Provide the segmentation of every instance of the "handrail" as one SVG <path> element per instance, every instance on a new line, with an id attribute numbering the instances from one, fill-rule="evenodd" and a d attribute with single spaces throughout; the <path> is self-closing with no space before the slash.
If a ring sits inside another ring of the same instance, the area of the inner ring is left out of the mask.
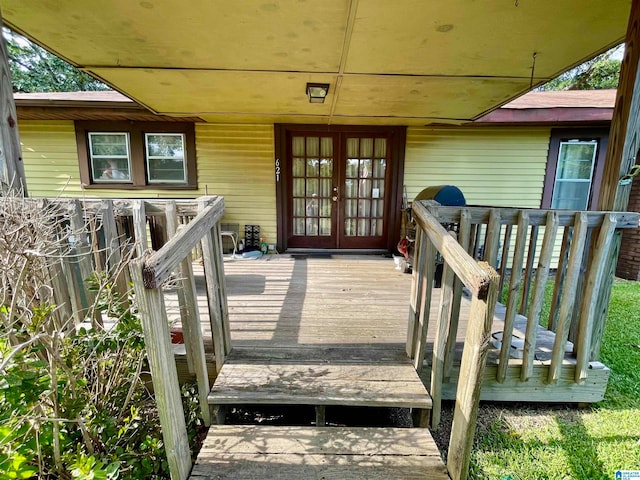
<path id="1" fill-rule="evenodd" d="M 196 374 L 202 415 L 206 426 L 211 421 L 207 397 L 209 390 L 208 375 L 194 280 L 189 258 L 192 250 L 198 243 L 202 244 L 207 292 L 207 301 L 212 329 L 215 360 L 218 373 L 230 348 L 230 341 L 223 266 L 222 249 L 218 224 L 224 212 L 224 201 L 222 197 L 200 197 L 197 202 L 199 213 L 188 225 L 178 228 L 177 205 L 172 201 L 165 202 L 163 212 L 168 231 L 175 235 L 156 252 L 145 249 L 130 265 L 130 272 L 139 309 L 162 430 L 167 452 L 167 458 L 172 479 L 187 480 L 191 467 L 191 459 L 174 355 L 170 340 L 169 325 L 161 285 L 174 272 L 178 272 L 182 286 L 178 295 L 188 359 Z M 147 202 L 137 200 L 131 203 L 136 237 L 142 247 L 146 243 L 146 232 Z"/>
<path id="2" fill-rule="evenodd" d="M 488 263 L 476 261 L 439 222 L 429 209 L 438 209 L 436 202 L 423 201 L 413 203 L 413 215 L 417 225 L 416 248 L 407 348 L 418 371 L 422 368 L 426 348 L 434 274 L 435 250 L 439 252 L 443 260 L 442 288 L 434 342 L 430 392 L 433 400 L 432 426 L 439 424 L 443 377 L 452 359 L 446 356 L 455 340 L 462 290 L 460 282 L 470 290 L 472 297 L 456 394 L 456 404 L 449 442 L 447 467 L 452 480 L 463 480 L 467 478 L 478 411 L 480 395 L 494 312 L 498 297 L 500 277 Z M 465 218 L 460 231 L 466 244 L 470 237 L 469 218 Z M 491 217 L 494 223 L 499 221 L 498 213 L 492 212 Z"/>
<path id="3" fill-rule="evenodd" d="M 415 202 L 413 206 L 413 212 L 416 222 L 427 234 L 444 259 L 451 267 L 455 273 L 472 293 L 482 299 L 486 298 L 487 290 L 491 277 L 489 273 L 482 268 L 477 263 L 441 225 L 439 220 L 434 217 L 421 202 Z"/>
<path id="4" fill-rule="evenodd" d="M 145 261 L 143 273 L 146 288 L 156 288 L 164 282 L 172 272 L 220 219 L 224 212 L 224 199 L 216 196 L 188 225 L 172 238 L 159 250 L 150 255 Z"/>
<path id="5" fill-rule="evenodd" d="M 461 208 L 470 214 L 472 224 L 489 223 L 490 214 L 492 210 L 499 210 L 502 224 L 517 224 L 520 212 L 527 212 L 530 226 L 545 226 L 547 219 L 547 214 L 552 210 L 546 209 L 512 208 L 477 206 L 456 207 L 452 206 L 442 206 L 434 202 L 437 207 L 438 222 L 447 223 L 455 223 L 459 221 Z M 639 213 L 630 212 L 589 211 L 587 227 L 595 227 L 601 225 L 604 218 L 615 212 L 616 220 L 615 228 L 636 228 L 640 227 Z M 553 210 L 558 216 L 558 227 L 574 226 L 576 211 L 571 210 Z"/>

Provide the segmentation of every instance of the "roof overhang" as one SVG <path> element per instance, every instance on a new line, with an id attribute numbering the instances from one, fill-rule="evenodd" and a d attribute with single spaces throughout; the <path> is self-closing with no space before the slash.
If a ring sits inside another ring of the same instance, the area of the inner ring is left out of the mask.
<path id="1" fill-rule="evenodd" d="M 620 42 L 625 35 L 631 0 L 535 0 L 471 2 L 463 0 L 440 1 L 432 0 L 326 0 L 315 2 L 295 0 L 229 1 L 194 0 L 178 6 L 171 0 L 87 0 L 80 2 L 73 0 L 0 0 L 6 24 L 157 113 L 180 117 L 198 117 L 211 122 L 273 122 L 339 124 L 397 124 L 412 125 L 462 123 L 476 119 L 561 72 Z M 304 92 L 307 82 L 330 83 L 329 94 L 324 104 L 310 104 Z"/>

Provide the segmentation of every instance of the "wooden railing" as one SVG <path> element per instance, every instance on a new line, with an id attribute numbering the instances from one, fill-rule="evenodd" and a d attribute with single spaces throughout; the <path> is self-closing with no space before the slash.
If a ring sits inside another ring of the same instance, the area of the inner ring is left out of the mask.
<path id="1" fill-rule="evenodd" d="M 50 263 L 49 274 L 59 314 L 73 319 L 76 324 L 90 319 L 94 324 L 104 322 L 100 310 L 91 308 L 95 299 L 95 293 L 86 280 L 96 273 L 107 272 L 116 276 L 114 286 L 125 301 L 129 295 L 127 283 L 131 279 L 144 334 L 151 375 L 172 479 L 186 479 L 192 466 L 174 353 L 170 338 L 169 321 L 164 300 L 163 285 L 168 279 L 177 284 L 177 296 L 189 371 L 197 380 L 201 416 L 207 427 L 212 422 L 207 398 L 210 388 L 192 264 L 194 252 L 202 256 L 215 359 L 215 373 L 219 372 L 231 347 L 220 232 L 220 220 L 224 212 L 223 197 L 200 197 L 197 201 L 151 200 L 85 200 L 73 199 L 27 200 L 41 202 L 54 210 L 59 219 L 61 237 L 69 238 L 69 247 Z M 135 257 L 129 263 L 129 270 L 122 269 L 121 256 Z M 149 250 L 150 241 L 157 251 Z"/>
<path id="2" fill-rule="evenodd" d="M 500 300 L 505 304 L 504 323 L 496 380 L 503 383 L 509 369 L 520 369 L 519 378 L 524 382 L 530 378 L 536 361 L 536 344 L 541 324 L 555 334 L 549 360 L 547 383 L 556 383 L 566 367 L 575 364 L 574 383 L 584 382 L 590 362 L 598 360 L 608 296 L 605 279 L 612 276 L 615 265 L 607 265 L 615 229 L 638 228 L 638 214 L 623 212 L 594 212 L 477 207 L 450 207 L 431 205 L 430 212 L 442 223 L 458 226 L 460 232 L 469 232 L 469 240 L 461 233 L 459 242 L 472 256 L 487 262 L 501 273 L 500 288 L 502 292 L 508 278 L 508 288 Z M 527 317 L 521 365 L 509 362 L 516 316 Z M 544 315 L 543 306 L 547 284 L 553 276 L 554 286 L 548 316 Z M 566 352 L 568 340 L 573 343 L 572 352 Z M 576 361 L 565 362 L 565 353 Z M 452 357 L 454 352 L 448 349 L 445 356 Z"/>
<path id="3" fill-rule="evenodd" d="M 471 307 L 469 315 L 456 396 L 456 403 L 448 450 L 447 467 L 453 480 L 459 480 L 467 477 L 479 402 L 480 392 L 495 306 L 498 298 L 499 276 L 488 263 L 475 261 L 458 242 L 442 227 L 440 223 L 420 201 L 413 204 L 413 214 L 417 225 L 416 242 L 407 343 L 407 352 L 414 362 L 415 367 L 419 372 L 423 367 L 425 358 L 435 270 L 436 250 L 443 258 L 443 267 L 441 297 L 436 322 L 430 393 L 433 399 L 432 422 L 434 426 L 438 424 L 441 412 L 442 383 L 447 362 L 446 351 L 453 352 L 451 342 L 455 343 L 463 286 L 471 292 Z M 469 244 L 470 232 L 468 223 L 460 233 L 462 244 Z"/>
<path id="4" fill-rule="evenodd" d="M 175 271 L 182 286 L 179 290 L 180 311 L 186 349 L 190 354 L 197 378 L 201 413 L 206 426 L 211 422 L 207 396 L 209 392 L 209 384 L 193 274 L 191 264 L 191 253 L 196 245 L 201 244 L 204 263 L 208 308 L 210 318 L 217 373 L 221 369 L 226 356 L 231 350 L 230 336 L 219 223 L 224 211 L 224 202 L 221 196 L 200 199 L 197 216 L 187 225 L 179 230 L 175 202 L 167 202 L 165 213 L 166 224 L 169 233 L 177 232 L 159 251 L 151 252 L 141 245 L 141 256 L 131 262 L 130 270 L 143 327 L 149 362 L 165 445 L 172 479 L 187 479 L 191 468 L 191 460 L 179 385 L 162 291 L 163 284 Z M 144 202 L 136 201 L 133 207 L 135 229 L 143 229 L 145 216 Z"/>
<path id="5" fill-rule="evenodd" d="M 498 363 L 496 381 L 503 382 L 515 373 L 521 382 L 529 380 L 535 365 L 543 365 L 546 383 L 552 384 L 570 375 L 574 383 L 585 383 L 591 362 L 597 361 L 609 294 L 606 280 L 612 276 L 615 265 L 608 264 L 615 229 L 638 227 L 639 216 L 635 213 L 563 211 L 480 207 L 446 207 L 430 201 L 413 204 L 413 215 L 417 225 L 407 349 L 418 371 L 430 367 L 431 375 L 429 388 L 433 399 L 432 426 L 439 425 L 443 382 L 451 382 L 459 327 L 465 286 L 471 298 L 456 392 L 456 404 L 447 465 L 452 479 L 466 478 L 486 356 L 489 350 L 496 302 L 501 301 L 505 304 L 500 313 L 503 318 L 501 346 L 493 360 Z M 545 324 L 551 332 L 552 345 L 544 362 L 536 359 L 538 336 Z M 521 362 L 512 359 L 512 339 L 516 319 L 522 324 L 524 343 Z M 553 272 L 553 291 L 548 315 L 543 315 L 545 293 Z M 432 359 L 427 356 L 427 333 L 430 329 L 434 334 Z M 442 263 L 441 290 L 435 289 L 436 263 Z M 430 314 L 434 291 L 440 296 L 437 313 Z M 574 347 L 567 353 L 569 340 Z"/>

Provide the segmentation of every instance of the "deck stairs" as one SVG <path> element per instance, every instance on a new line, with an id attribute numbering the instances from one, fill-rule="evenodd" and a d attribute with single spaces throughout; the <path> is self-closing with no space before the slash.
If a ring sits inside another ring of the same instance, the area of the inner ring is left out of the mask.
<path id="1" fill-rule="evenodd" d="M 401 347 L 386 345 L 364 345 L 356 348 L 352 347 L 292 347 L 266 348 L 234 347 L 217 377 L 208 398 L 219 424 L 211 427 L 191 474 L 191 479 L 357 479 L 448 479 L 447 471 L 428 428 L 324 426 L 333 409 L 344 407 L 400 407 L 412 409 L 415 422 L 425 427 L 432 401 L 411 362 Z M 315 425 L 295 426 L 225 425 L 225 414 L 228 407 L 244 405 L 304 405 L 316 407 Z"/>

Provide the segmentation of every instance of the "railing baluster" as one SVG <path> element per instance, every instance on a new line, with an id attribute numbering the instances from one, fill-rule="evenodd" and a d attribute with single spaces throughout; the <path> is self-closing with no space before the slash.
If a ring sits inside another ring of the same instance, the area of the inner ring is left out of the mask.
<path id="1" fill-rule="evenodd" d="M 222 241 L 220 233 L 220 223 L 218 222 L 213 226 L 212 233 L 214 244 L 215 253 L 214 262 L 215 272 L 217 280 L 218 296 L 220 303 L 220 310 L 225 354 L 228 355 L 231 351 L 231 341 L 228 306 L 226 291 L 226 281 L 224 271 L 224 263 Z"/>
<path id="2" fill-rule="evenodd" d="M 438 319 L 433 348 L 433 354 L 431 374 L 431 385 L 430 392 L 432 399 L 431 425 L 435 429 L 440 423 L 441 409 L 442 387 L 444 372 L 445 355 L 447 340 L 450 330 L 450 322 L 453 297 L 454 274 L 445 260 L 443 264 L 443 270 L 440 302 L 439 306 Z"/>
<path id="3" fill-rule="evenodd" d="M 420 300 L 420 307 L 416 331 L 414 367 L 419 374 L 422 370 L 426 352 L 428 327 L 429 327 L 430 315 L 433 287 L 435 272 L 435 263 L 436 249 L 433 243 L 429 238 L 428 235 L 424 235 L 425 242 L 424 257 L 424 276 L 421 287 Z"/>
<path id="4" fill-rule="evenodd" d="M 504 282 L 506 277 L 508 261 L 510 253 L 511 241 L 513 224 L 506 224 L 505 229 L 504 239 L 503 241 L 501 258 L 499 272 L 500 276 L 499 293 L 499 301 L 502 302 L 503 300 L 503 296 L 502 294 L 504 286 Z"/>
<path id="5" fill-rule="evenodd" d="M 518 292 L 521 286 L 522 280 L 522 269 L 527 236 L 529 227 L 529 217 L 527 211 L 519 211 L 518 220 L 516 242 L 513 257 L 510 282 L 505 314 L 501 349 L 497 374 L 497 381 L 501 383 L 504 381 L 509 364 L 510 353 L 514 323 L 518 299 Z"/>
<path id="6" fill-rule="evenodd" d="M 208 307 L 210 320 L 214 350 L 216 367 L 216 373 L 219 373 L 224 363 L 225 358 L 224 337 L 220 307 L 220 301 L 218 298 L 217 278 L 214 264 L 215 250 L 211 229 L 201 240 L 204 270 L 205 276 Z"/>
<path id="7" fill-rule="evenodd" d="M 593 253 L 592 246 L 594 235 L 594 227 L 589 227 L 587 231 L 582 257 L 580 264 L 577 284 L 575 290 L 574 307 L 571 313 L 571 319 L 569 325 L 568 340 L 574 344 L 572 353 L 575 353 L 575 342 L 577 333 L 578 325 L 580 321 L 579 314 L 579 307 L 582 303 L 585 287 L 585 278 L 587 274 L 587 268 L 591 261 Z"/>
<path id="8" fill-rule="evenodd" d="M 578 328 L 576 343 L 576 359 L 575 380 L 578 384 L 586 379 L 591 346 L 591 340 L 593 332 L 593 327 L 597 303 L 600 296 L 602 283 L 609 251 L 611 247 L 616 225 L 616 214 L 607 214 L 604 219 L 599 232 L 589 267 L 586 281 L 585 290 L 579 313 L 580 322 Z"/>
<path id="9" fill-rule="evenodd" d="M 201 414 L 206 427 L 211 424 L 210 411 L 207 398 L 210 388 L 207 369 L 205 352 L 197 299 L 197 295 L 190 254 L 180 263 L 179 272 L 181 287 L 178 291 L 181 321 L 190 372 L 195 373 L 198 386 L 198 394 Z M 166 206 L 166 230 L 168 238 L 175 236 L 179 229 L 175 201 L 169 201 Z"/>
<path id="10" fill-rule="evenodd" d="M 445 353 L 443 379 L 447 379 L 450 377 L 456 350 L 458 329 L 463 289 L 463 282 L 455 275 L 453 290 L 453 300 L 450 325 Z M 468 209 L 462 209 L 460 217 L 460 228 L 458 242 L 465 251 L 468 251 L 471 238 L 471 217 Z"/>
<path id="11" fill-rule="evenodd" d="M 485 249 L 483 257 L 483 260 L 490 264 L 495 269 L 497 265 L 498 252 L 500 241 L 501 226 L 500 221 L 500 213 L 498 209 L 492 208 L 489 215 L 489 222 L 487 225 L 487 229 L 485 241 Z"/>
<path id="12" fill-rule="evenodd" d="M 559 222 L 558 214 L 554 211 L 550 211 L 547 215 L 543 245 L 541 250 L 535 277 L 534 286 L 531 303 L 528 311 L 527 318 L 528 318 L 523 352 L 523 361 L 521 373 L 521 380 L 525 381 L 530 377 L 533 370 L 533 364 L 535 357 L 535 351 L 537 338 L 538 326 L 543 303 L 546 284 L 548 278 L 549 268 Z"/>
<path id="13" fill-rule="evenodd" d="M 534 269 L 534 264 L 537 247 L 537 242 L 539 230 L 539 226 L 535 225 L 531 228 L 531 233 L 529 241 L 529 246 L 526 260 L 527 260 L 526 264 L 523 287 L 521 293 L 521 299 L 519 313 L 525 315 L 528 308 L 530 287 Z"/>
<path id="14" fill-rule="evenodd" d="M 565 279 L 569 253 L 569 248 L 573 232 L 573 227 L 569 226 L 565 226 L 564 229 L 563 238 L 555 278 L 554 290 L 551 303 L 548 324 L 548 328 L 551 332 L 556 330 L 559 303 L 564 291 L 564 279 Z"/>
<path id="15" fill-rule="evenodd" d="M 146 223 L 146 209 L 145 202 L 141 200 L 135 200 L 132 207 L 133 219 L 133 224 L 135 239 L 135 245 L 136 253 L 138 257 L 142 256 L 143 252 L 148 249 L 148 245 Z"/>
<path id="16" fill-rule="evenodd" d="M 548 377 L 548 382 L 553 383 L 557 381 L 560 375 L 565 354 L 565 348 L 568 336 L 575 296 L 571 293 L 563 296 L 560 304 L 555 337 Z M 575 215 L 574 231 L 570 246 L 569 259 L 564 286 L 567 292 L 575 292 L 577 287 L 580 270 L 588 228 L 587 212 L 580 212 Z"/>
<path id="17" fill-rule="evenodd" d="M 419 320 L 420 295 L 422 290 L 422 285 L 424 278 L 424 250 L 426 247 L 426 238 L 423 233 L 421 228 L 417 225 L 414 252 L 414 257 L 412 275 L 412 281 L 410 297 L 410 308 L 408 322 L 406 352 L 410 359 L 414 359 L 415 355 L 417 331 Z"/>
<path id="18" fill-rule="evenodd" d="M 121 302 L 126 302 L 128 290 L 126 279 L 123 271 L 117 272 L 118 268 L 120 268 L 122 260 L 121 248 L 117 228 L 113 203 L 111 200 L 103 200 L 100 207 L 102 218 L 102 224 L 105 242 L 105 254 L 108 271 L 110 276 L 113 277 L 115 291 L 119 294 Z"/>
<path id="19" fill-rule="evenodd" d="M 84 299 L 84 312 L 88 312 L 95 302 L 95 290 L 88 288 L 87 280 L 93 275 L 93 267 L 91 257 L 91 250 L 88 236 L 84 220 L 82 206 L 78 199 L 70 200 L 70 207 L 69 211 L 71 228 L 75 239 L 75 244 L 76 256 L 81 278 L 80 285 L 77 290 Z M 102 318 L 100 313 L 97 309 L 93 309 L 92 326 L 102 325 Z"/>

